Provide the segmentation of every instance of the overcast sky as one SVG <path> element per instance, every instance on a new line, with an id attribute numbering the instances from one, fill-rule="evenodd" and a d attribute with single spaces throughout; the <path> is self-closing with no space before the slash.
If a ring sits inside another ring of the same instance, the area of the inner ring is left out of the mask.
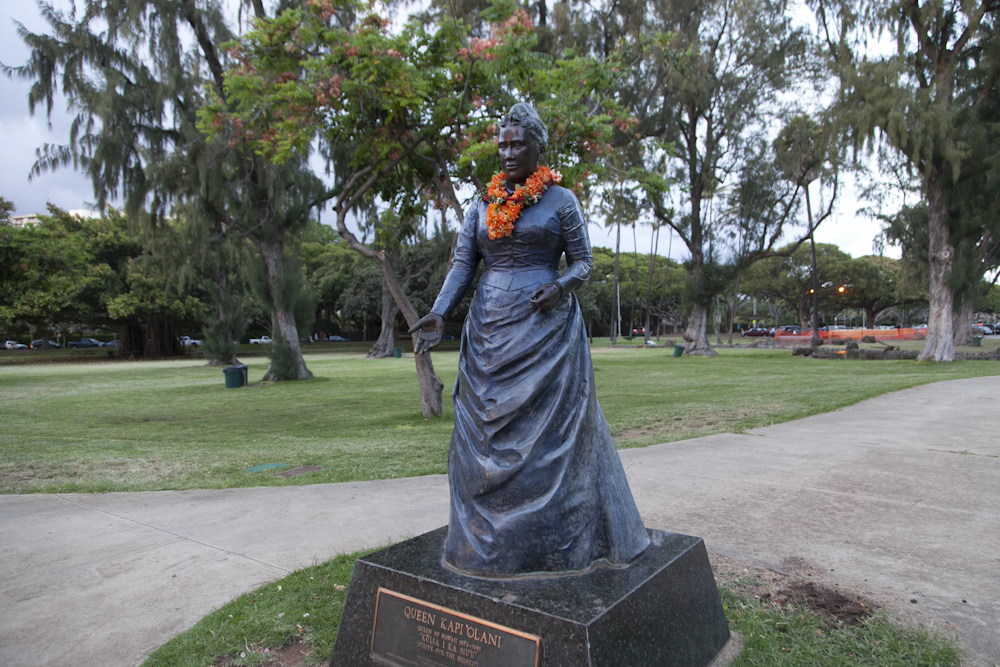
<path id="1" fill-rule="evenodd" d="M 95 198 L 88 178 L 69 167 L 37 176 L 29 181 L 29 174 L 36 157 L 36 150 L 45 143 L 61 144 L 67 141 L 71 116 L 66 112 L 64 100 L 57 101 L 50 127 L 43 107 L 30 116 L 27 103 L 29 83 L 2 78 L 0 82 L 0 144 L 3 148 L 3 156 L 0 160 L 0 195 L 15 203 L 17 214 L 44 213 L 48 202 L 66 210 L 86 208 Z M 834 244 L 855 257 L 873 253 L 873 239 L 880 232 L 880 224 L 857 213 L 860 208 L 852 181 L 844 185 L 835 214 L 820 226 L 816 234 L 817 241 Z M 36 32 L 46 30 L 47 25 L 40 17 L 35 3 L 4 0 L 6 10 L 0 19 L 0 62 L 10 66 L 22 65 L 27 61 L 28 51 L 17 34 L 15 20 Z M 592 223 L 591 240 L 594 246 L 614 247 L 614 232 Z M 652 240 L 649 228 L 641 226 L 637 229 L 637 244 L 640 252 L 649 252 Z M 675 235 L 671 255 L 676 259 L 683 259 L 686 253 Z M 622 250 L 633 250 L 632 233 L 623 231 Z M 661 236 L 659 254 L 666 255 L 669 241 L 665 232 Z M 886 254 L 898 256 L 897 249 L 888 248 Z M 332 217 L 328 212 L 322 219 L 330 222 Z M 801 227 L 791 233 L 802 234 Z"/>

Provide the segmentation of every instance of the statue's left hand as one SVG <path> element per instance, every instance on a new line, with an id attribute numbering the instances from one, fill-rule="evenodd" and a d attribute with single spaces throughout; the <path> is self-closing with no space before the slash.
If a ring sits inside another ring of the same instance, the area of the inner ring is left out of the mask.
<path id="1" fill-rule="evenodd" d="M 533 292 L 530 298 L 531 303 L 543 311 L 548 311 L 556 305 L 562 296 L 562 288 L 558 283 L 554 282 L 543 285 Z"/>
<path id="2" fill-rule="evenodd" d="M 419 331 L 418 340 L 415 349 L 415 354 L 422 354 L 427 352 L 440 343 L 444 330 L 444 321 L 442 317 L 432 312 L 420 319 L 408 331 L 410 334 Z"/>

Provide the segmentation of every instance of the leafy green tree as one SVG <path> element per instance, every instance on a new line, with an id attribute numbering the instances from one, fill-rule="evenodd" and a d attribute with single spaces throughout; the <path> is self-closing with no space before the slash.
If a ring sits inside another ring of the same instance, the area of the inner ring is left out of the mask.
<path id="1" fill-rule="evenodd" d="M 924 300 L 924 294 L 907 289 L 906 283 L 901 280 L 901 272 L 900 261 L 878 256 L 868 256 L 850 260 L 845 269 L 845 273 L 838 283 L 846 288 L 841 303 L 846 307 L 859 309 L 865 311 L 867 327 L 873 328 L 877 324 L 882 313 L 898 306 L 910 305 Z"/>
<path id="2" fill-rule="evenodd" d="M 10 225 L 11 214 L 15 211 L 15 206 L 16 205 L 0 196 L 0 225 Z"/>
<path id="3" fill-rule="evenodd" d="M 982 301 L 981 308 L 981 312 L 992 314 L 993 322 L 1000 322 L 1000 285 L 995 283 L 989 284 Z"/>
<path id="4" fill-rule="evenodd" d="M 531 19 L 511 2 L 497 2 L 481 15 L 492 24 L 488 37 L 481 37 L 451 16 L 437 16 L 428 22 L 410 21 L 398 35 L 388 32 L 388 21 L 363 5 L 347 4 L 337 10 L 322 3 L 284 12 L 272 21 L 262 22 L 232 50 L 241 67 L 230 72 L 226 86 L 236 108 L 218 107 L 203 116 L 203 127 L 218 134 L 229 133 L 264 157 L 277 163 L 306 156 L 316 138 L 339 178 L 336 187 L 317 198 L 331 201 L 340 234 L 355 251 L 379 264 L 387 288 L 409 326 L 420 318 L 396 273 L 391 252 L 362 242 L 347 228 L 346 218 L 376 198 L 392 203 L 425 191 L 461 213 L 452 183 L 467 177 L 479 186 L 496 167 L 495 138 L 497 119 L 513 100 L 530 95 L 552 129 L 547 159 L 551 167 L 564 168 L 564 184 L 586 187 L 591 153 L 603 151 L 610 120 L 590 99 L 610 79 L 610 69 L 593 60 L 575 59 L 555 63 L 530 50 L 535 41 Z M 424 417 L 440 415 L 442 382 L 435 376 L 430 355 L 415 355 Z"/>
<path id="5" fill-rule="evenodd" d="M 39 224 L 17 228 L 5 225 L 0 228 L 0 263 L 5 267 L 0 276 L 0 320 L 9 330 L 17 323 L 22 323 L 41 336 L 45 345 L 53 331 L 87 319 L 86 307 L 81 308 L 80 297 L 85 291 L 101 282 L 101 269 L 92 265 L 91 257 L 81 236 L 60 223 L 58 210 L 53 210 L 54 216 L 41 216 Z"/>
<path id="6" fill-rule="evenodd" d="M 0 317 L 8 323 L 22 322 L 40 335 L 45 345 L 51 332 L 90 329 L 112 329 L 118 334 L 121 344 L 118 353 L 125 356 L 143 356 L 149 358 L 184 353 L 177 340 L 178 329 L 197 321 L 205 308 L 200 294 L 189 289 L 173 270 L 175 263 L 171 257 L 180 228 L 176 225 L 161 225 L 156 238 L 133 233 L 125 216 L 112 209 L 100 217 L 78 217 L 50 205 L 50 214 L 41 216 L 39 224 L 22 228 L 4 227 L 0 235 L 0 249 L 4 261 L 17 268 L 0 282 Z"/>
<path id="7" fill-rule="evenodd" d="M 808 116 L 798 115 L 790 120 L 783 128 L 774 142 L 777 160 L 786 178 L 804 189 L 810 247 L 813 285 L 812 289 L 813 301 L 811 330 L 813 347 L 818 347 L 820 343 L 818 322 L 820 285 L 817 264 L 815 237 L 815 228 L 832 214 L 839 183 L 834 152 L 830 150 L 830 131 Z M 819 215 L 814 218 L 810 185 L 819 179 L 820 209 Z M 833 182 L 832 194 L 824 211 L 822 205 L 824 180 Z"/>
<path id="8" fill-rule="evenodd" d="M 954 272 L 957 240 L 970 237 L 967 231 L 955 237 L 956 188 L 969 173 L 975 174 L 974 146 L 986 146 L 995 154 L 997 142 L 988 140 L 993 131 L 987 113 L 1000 70 L 995 56 L 997 47 L 996 8 L 992 0 L 970 2 L 897 0 L 863 3 L 852 0 L 810 0 L 819 21 L 820 34 L 827 46 L 833 71 L 839 78 L 838 105 L 845 132 L 857 147 L 875 151 L 880 145 L 890 147 L 919 179 L 927 207 L 930 315 L 926 342 L 920 360 L 949 361 L 954 360 Z M 872 37 L 887 36 L 896 47 L 895 52 L 882 56 L 867 52 Z"/>
<path id="9" fill-rule="evenodd" d="M 612 315 L 611 344 L 616 344 L 618 337 L 623 335 L 621 326 L 622 322 L 621 287 L 622 278 L 620 245 L 622 224 L 632 227 L 633 231 L 646 204 L 640 199 L 639 194 L 629 181 L 627 173 L 621 172 L 621 177 L 606 179 L 602 193 L 601 210 L 607 227 L 614 227 L 615 238 L 613 284 L 611 293 L 612 299 Z M 628 329 L 627 338 L 631 339 L 634 322 L 634 307 L 635 301 L 633 297 L 633 310 Z M 636 289 L 636 279 L 631 280 L 633 294 Z"/>
<path id="10" fill-rule="evenodd" d="M 953 307 L 953 345 L 970 345 L 975 307 L 981 295 L 982 275 L 996 268 L 1000 259 L 1000 233 L 990 228 L 997 222 L 982 205 L 996 194 L 992 190 L 977 192 L 970 188 L 961 188 L 971 201 L 964 201 L 952 211 L 949 223 L 950 229 L 963 229 L 970 232 L 964 236 L 953 232 L 951 238 L 957 241 L 950 285 L 955 297 Z M 899 281 L 902 289 L 909 293 L 926 294 L 930 271 L 929 246 L 929 208 L 924 202 L 913 206 L 904 206 L 894 214 L 879 216 L 884 225 L 880 240 L 901 249 L 902 261 Z"/>
<path id="11" fill-rule="evenodd" d="M 20 26 L 19 33 L 32 52 L 27 65 L 3 69 L 7 74 L 33 81 L 28 103 L 32 110 L 43 105 L 50 114 L 57 92 L 68 97 L 76 114 L 66 145 L 44 146 L 33 173 L 71 165 L 90 175 L 99 205 L 120 195 L 130 218 L 148 206 L 152 211 L 147 224 L 155 228 L 167 217 L 170 203 L 187 202 L 201 214 L 185 217 L 190 223 L 207 225 L 213 240 L 208 254 L 214 262 L 217 291 L 215 312 L 226 338 L 237 333 L 231 319 L 236 316 L 226 305 L 232 297 L 226 242 L 233 232 L 254 242 L 267 268 L 273 336 L 289 344 L 299 380 L 312 376 L 302 359 L 294 313 L 295 301 L 281 288 L 288 283 L 283 273 L 293 262 L 285 261 L 285 242 L 308 222 L 308 211 L 320 184 L 303 163 L 274 164 L 237 142 L 221 138 L 208 142 L 197 127 L 198 113 L 213 99 L 227 105 L 222 76 L 229 59 L 221 46 L 235 37 L 218 4 L 209 0 L 86 0 L 69 16 L 45 2 L 40 5 L 51 32 L 37 35 Z M 253 2 L 255 17 L 265 19 L 263 2 Z"/>
<path id="12" fill-rule="evenodd" d="M 380 313 L 382 302 L 382 271 L 373 263 L 365 263 L 360 266 L 352 281 L 341 295 L 339 306 L 344 318 L 352 322 L 364 332 L 363 340 L 367 341 L 369 324 L 380 320 Z"/>
<path id="13" fill-rule="evenodd" d="M 315 319 L 318 330 L 325 333 L 339 333 L 343 323 L 338 313 L 341 307 L 342 297 L 354 280 L 356 273 L 360 270 L 361 256 L 349 248 L 346 242 L 339 238 L 306 240 L 298 248 L 298 253 L 302 260 L 306 271 L 306 277 L 317 297 L 317 310 Z"/>
<path id="14" fill-rule="evenodd" d="M 196 326 L 207 310 L 204 293 L 191 288 L 191 284 L 177 273 L 177 257 L 183 225 L 168 220 L 157 227 L 156 234 L 145 233 L 136 238 L 128 233 L 129 222 L 121 213 L 112 212 L 103 218 L 107 224 L 106 239 L 94 239 L 102 244 L 107 261 L 104 265 L 113 276 L 99 297 L 107 327 L 118 330 L 121 341 L 120 355 L 152 358 L 181 354 L 185 351 L 178 340 L 185 328 Z"/>
<path id="15" fill-rule="evenodd" d="M 685 338 L 687 354 L 714 355 L 707 337 L 708 312 L 715 297 L 731 280 L 735 263 L 748 264 L 772 250 L 774 241 L 751 256 L 739 259 L 734 251 L 723 252 L 732 219 L 713 216 L 709 202 L 730 173 L 736 174 L 760 152 L 760 141 L 775 118 L 782 113 L 783 92 L 805 80 L 810 62 L 805 34 L 792 25 L 786 3 L 751 0 L 688 0 L 638 9 L 634 15 L 616 10 L 607 14 L 615 18 L 612 31 L 623 45 L 620 60 L 634 63 L 619 83 L 623 104 L 640 123 L 625 133 L 638 139 L 653 137 L 676 147 L 676 158 L 665 148 L 648 152 L 645 177 L 640 178 L 658 222 L 673 227 L 690 254 L 686 300 L 690 310 Z M 670 183 L 675 174 L 682 187 L 675 193 Z M 772 239 L 773 233 L 757 234 L 758 239 Z M 779 215 L 780 227 L 791 218 Z"/>
<path id="16" fill-rule="evenodd" d="M 792 244 L 781 249 L 790 253 L 786 256 L 777 256 L 764 259 L 756 263 L 745 272 L 741 288 L 745 294 L 767 301 L 781 303 L 794 314 L 804 330 L 809 329 L 813 311 L 814 294 L 811 252 L 805 246 Z M 820 311 L 842 309 L 839 289 L 842 284 L 852 258 L 833 244 L 816 244 L 816 274 L 819 287 L 818 302 Z"/>

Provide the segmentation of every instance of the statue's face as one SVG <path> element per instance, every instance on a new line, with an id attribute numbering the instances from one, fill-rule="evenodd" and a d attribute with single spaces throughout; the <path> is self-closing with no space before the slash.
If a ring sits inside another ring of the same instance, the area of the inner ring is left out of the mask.
<path id="1" fill-rule="evenodd" d="M 524 184 L 527 178 L 536 171 L 539 158 L 538 152 L 534 145 L 527 137 L 524 128 L 519 126 L 510 125 L 500 129 L 498 145 L 501 166 L 509 182 L 516 184 Z"/>

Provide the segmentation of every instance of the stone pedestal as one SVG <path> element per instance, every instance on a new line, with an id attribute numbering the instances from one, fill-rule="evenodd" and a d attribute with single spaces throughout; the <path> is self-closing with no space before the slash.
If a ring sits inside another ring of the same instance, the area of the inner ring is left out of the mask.
<path id="1" fill-rule="evenodd" d="M 493 579 L 464 576 L 442 565 L 446 526 L 357 560 L 332 658 L 331 667 L 450 667 L 462 665 L 469 667 L 704 667 L 710 664 L 731 636 L 702 539 L 695 537 L 650 530 L 651 546 L 627 568 L 598 567 L 584 574 Z"/>

